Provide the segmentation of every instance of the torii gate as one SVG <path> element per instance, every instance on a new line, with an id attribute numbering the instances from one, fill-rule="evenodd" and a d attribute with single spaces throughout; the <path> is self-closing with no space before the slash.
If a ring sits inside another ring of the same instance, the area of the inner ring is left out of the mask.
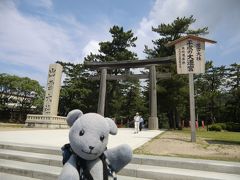
<path id="1" fill-rule="evenodd" d="M 101 76 L 95 76 L 91 78 L 95 80 L 100 79 L 100 86 L 98 104 L 98 108 L 97 112 L 102 115 L 104 116 L 105 105 L 106 87 L 106 80 L 121 80 L 129 78 L 141 79 L 145 79 L 149 78 L 150 82 L 150 116 L 148 120 L 148 125 L 149 129 L 158 129 L 157 105 L 156 78 L 168 78 L 172 75 L 169 73 L 156 74 L 156 65 L 174 63 L 175 61 L 175 55 L 173 56 L 163 57 L 151 59 L 137 60 L 133 61 L 133 60 L 120 61 L 102 62 L 84 62 L 85 66 L 93 69 L 97 69 L 101 70 Z M 129 74 L 123 75 L 108 75 L 107 73 L 107 69 L 132 68 L 143 68 L 141 67 L 149 68 L 149 74 L 139 74 L 127 75 Z"/>

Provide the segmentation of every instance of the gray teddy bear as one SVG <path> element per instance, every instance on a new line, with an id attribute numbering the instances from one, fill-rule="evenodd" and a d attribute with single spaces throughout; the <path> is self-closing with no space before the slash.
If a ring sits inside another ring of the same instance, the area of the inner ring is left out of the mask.
<path id="1" fill-rule="evenodd" d="M 115 179 L 114 173 L 118 172 L 126 165 L 131 161 L 132 157 L 132 151 L 129 145 L 125 144 L 109 149 L 107 149 L 107 146 L 109 134 L 116 135 L 117 133 L 117 127 L 113 120 L 109 118 L 105 118 L 98 114 L 94 113 L 90 113 L 84 114 L 79 110 L 73 110 L 67 114 L 67 122 L 70 127 L 69 137 L 71 153 L 70 157 L 64 165 L 61 173 L 58 180 L 77 180 L 86 179 L 103 180 L 107 179 L 109 175 L 113 175 Z M 107 176 L 105 171 L 108 172 Z"/>

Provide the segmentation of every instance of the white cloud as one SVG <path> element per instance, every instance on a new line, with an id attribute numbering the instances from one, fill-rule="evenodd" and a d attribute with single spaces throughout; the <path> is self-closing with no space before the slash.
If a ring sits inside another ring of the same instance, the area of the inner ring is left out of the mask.
<path id="1" fill-rule="evenodd" d="M 85 57 L 90 54 L 90 52 L 94 54 L 98 54 L 99 53 L 98 50 L 100 49 L 99 44 L 99 42 L 94 40 L 90 40 L 88 44 L 84 47 L 82 53 L 83 51 L 83 57 Z"/>
<path id="2" fill-rule="evenodd" d="M 218 43 L 230 43 L 225 45 L 230 50 L 225 50 L 230 52 L 234 51 L 239 50 L 239 46 L 232 46 L 240 43 L 240 37 L 239 39 L 240 31 L 239 32 L 240 26 L 239 20 L 240 14 L 239 7 L 240 9 L 240 1 L 236 0 L 231 0 L 227 1 L 223 0 L 200 0 L 202 1 L 196 0 L 156 0 L 151 10 L 147 16 L 142 18 L 141 22 L 139 23 L 139 27 L 136 31 L 136 35 L 138 36 L 137 47 L 137 52 L 140 58 L 144 58 L 143 50 L 144 44 L 151 47 L 153 46 L 151 41 L 157 39 L 157 33 L 152 32 L 152 27 L 156 27 L 162 23 L 170 23 L 178 17 L 188 17 L 193 14 L 197 21 L 193 24 L 192 28 L 201 28 L 206 26 L 210 28 L 209 29 L 210 34 L 207 36 L 211 39 L 217 40 L 218 42 L 220 38 L 223 42 Z"/>
<path id="3" fill-rule="evenodd" d="M 46 74 L 47 77 L 48 65 L 58 60 L 69 62 L 67 61 L 81 63 L 85 55 L 90 52 L 96 52 L 97 48 L 97 40 L 88 41 L 91 38 L 102 40 L 100 38 L 106 39 L 107 36 L 101 34 L 106 34 L 107 32 L 100 34 L 90 30 L 85 26 L 77 21 L 72 15 L 58 16 L 58 17 L 53 14 L 52 18 L 56 21 L 52 24 L 40 18 L 41 17 L 27 15 L 20 12 L 12 1 L 1 1 L 0 4 L 0 61 L 6 62 L 19 66 L 26 67 L 30 67 L 30 78 L 39 79 L 39 73 Z M 24 74 L 21 69 L 17 74 L 17 70 L 12 69 L 11 72 L 18 75 Z M 99 29 L 107 31 L 107 27 L 103 24 Z M 40 79 L 41 84 L 45 84 L 47 78 L 45 78 Z"/>
<path id="4" fill-rule="evenodd" d="M 47 9 L 51 9 L 53 5 L 52 0 L 28 0 L 28 2 L 32 4 L 34 6 L 43 8 Z"/>
<path id="5" fill-rule="evenodd" d="M 37 68 L 40 66 L 44 66 L 44 67 L 50 63 L 63 58 L 63 59 L 71 57 L 72 55 L 76 55 L 78 50 L 74 43 L 72 43 L 70 38 L 63 28 L 57 26 L 53 26 L 37 18 L 25 16 L 18 12 L 17 8 L 12 4 L 1 4 L 0 9 L 0 24 L 1 30 L 0 37 L 1 41 L 0 46 L 2 52 L 0 56 L 0 59 L 9 61 L 15 64 L 26 64 Z M 11 51 L 11 53 L 8 52 Z"/>

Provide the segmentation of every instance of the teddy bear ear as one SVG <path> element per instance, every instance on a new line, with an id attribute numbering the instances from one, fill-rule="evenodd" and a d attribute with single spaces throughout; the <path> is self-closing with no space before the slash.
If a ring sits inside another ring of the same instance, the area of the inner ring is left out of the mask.
<path id="1" fill-rule="evenodd" d="M 71 127 L 76 120 L 83 115 L 82 111 L 77 109 L 73 110 L 69 112 L 66 119 L 69 126 Z"/>
<path id="2" fill-rule="evenodd" d="M 110 128 L 110 132 L 109 133 L 113 135 L 116 135 L 118 130 L 116 125 L 114 121 L 110 118 L 104 118 L 106 119 L 108 124 Z"/>

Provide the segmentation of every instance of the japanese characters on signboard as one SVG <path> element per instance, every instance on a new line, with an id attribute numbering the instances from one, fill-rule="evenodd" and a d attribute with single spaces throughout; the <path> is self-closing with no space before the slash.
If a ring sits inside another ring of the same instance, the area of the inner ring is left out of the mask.
<path id="1" fill-rule="evenodd" d="M 187 39 L 175 44 L 176 59 L 177 69 L 177 73 L 179 74 L 200 73 L 204 73 L 205 71 L 205 58 L 204 54 L 205 48 L 205 44 L 203 41 L 199 41 L 192 39 Z"/>
<path id="2" fill-rule="evenodd" d="M 50 65 L 48 76 L 48 79 L 46 92 L 44 104 L 43 111 L 45 115 L 46 113 L 46 115 L 51 113 L 51 107 L 53 92 L 54 82 L 56 70 L 56 69 L 57 68 L 52 65 Z"/>

